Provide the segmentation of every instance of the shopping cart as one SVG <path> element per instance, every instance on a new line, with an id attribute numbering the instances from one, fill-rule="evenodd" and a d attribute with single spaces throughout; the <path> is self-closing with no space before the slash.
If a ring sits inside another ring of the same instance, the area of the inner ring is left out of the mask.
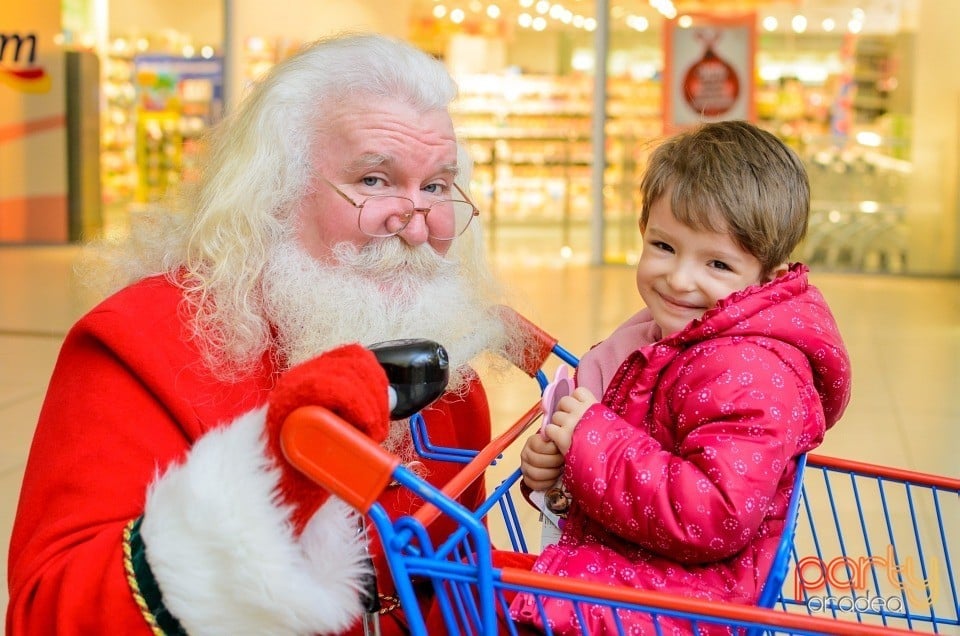
<path id="1" fill-rule="evenodd" d="M 672 634 L 679 624 L 685 633 L 836 635 L 891 635 L 917 632 L 960 634 L 956 553 L 960 532 L 960 480 L 815 455 L 803 457 L 781 546 L 757 607 L 705 601 L 661 593 L 588 583 L 494 564 L 491 527 L 501 522 L 513 551 L 527 552 L 527 539 L 517 506 L 520 476 L 519 469 L 493 488 L 485 502 L 475 510 L 466 509 L 455 500 L 540 419 L 539 401 L 479 453 L 432 447 L 414 422 L 414 436 L 421 451 L 463 464 L 461 471 L 440 490 L 400 464 L 400 460 L 322 407 L 302 407 L 289 416 L 283 430 L 283 446 L 293 464 L 323 486 L 367 516 L 375 526 L 412 634 L 427 634 L 427 624 L 413 588 L 431 584 L 446 634 L 524 634 L 508 615 L 509 599 L 519 591 L 534 594 L 541 612 L 543 599 L 564 598 L 573 604 L 583 625 L 586 614 L 607 613 L 620 634 L 628 634 L 621 621 L 631 611 L 649 614 L 657 634 Z M 423 505 L 411 514 L 391 519 L 376 499 L 393 482 L 422 498 Z M 542 364 L 551 353 L 575 364 L 575 359 L 544 332 L 537 330 L 538 348 L 518 365 L 545 386 Z M 439 544 L 433 544 L 425 529 L 442 514 L 455 522 L 456 530 Z"/>

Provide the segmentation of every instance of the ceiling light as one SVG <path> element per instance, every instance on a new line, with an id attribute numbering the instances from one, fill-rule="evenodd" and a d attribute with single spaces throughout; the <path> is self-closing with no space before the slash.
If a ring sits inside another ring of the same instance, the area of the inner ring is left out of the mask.
<path id="1" fill-rule="evenodd" d="M 645 32 L 649 27 L 649 21 L 646 17 L 632 14 L 626 18 L 626 24 L 631 28 L 639 32 Z"/>
<path id="2" fill-rule="evenodd" d="M 871 131 L 861 131 L 856 134 L 856 139 L 859 144 L 872 147 L 878 147 L 882 145 L 882 138 L 878 133 Z"/>
<path id="3" fill-rule="evenodd" d="M 671 0 L 649 0 L 649 4 L 664 16 L 669 19 L 675 18 L 677 14 L 676 8 Z"/>

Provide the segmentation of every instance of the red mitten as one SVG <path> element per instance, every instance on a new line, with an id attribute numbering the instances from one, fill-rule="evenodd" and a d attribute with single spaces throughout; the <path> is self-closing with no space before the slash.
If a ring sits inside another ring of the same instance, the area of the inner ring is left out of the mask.
<path id="1" fill-rule="evenodd" d="M 283 374 L 269 396 L 266 420 L 267 451 L 282 468 L 279 488 L 283 502 L 294 507 L 291 519 L 298 536 L 315 512 L 329 496 L 328 492 L 298 471 L 284 457 L 280 444 L 280 431 L 287 416 L 299 407 L 313 405 L 325 407 L 379 443 L 386 438 L 389 425 L 388 386 L 386 374 L 372 353 L 359 345 L 351 344 L 334 349 L 294 367 Z"/>

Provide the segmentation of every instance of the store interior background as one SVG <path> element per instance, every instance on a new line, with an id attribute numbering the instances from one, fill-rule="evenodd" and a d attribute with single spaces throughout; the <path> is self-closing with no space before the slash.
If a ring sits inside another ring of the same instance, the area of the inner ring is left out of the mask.
<path id="1" fill-rule="evenodd" d="M 292 0 L 281 10 L 263 0 L 64 1 L 62 46 L 95 52 L 99 72 L 99 173 L 85 182 L 87 204 L 73 223 L 72 238 L 124 234 L 136 221 L 138 211 L 156 203 L 170 187 L 193 179 L 203 131 L 239 98 L 253 79 L 302 43 L 341 30 L 374 30 L 408 39 L 443 59 L 461 84 L 461 96 L 455 107 L 458 128 L 476 163 L 472 188 L 485 217 L 488 247 L 495 257 L 529 264 L 634 263 L 639 255 L 637 180 L 649 151 L 662 134 L 663 15 L 648 0 L 568 0 L 556 3 L 521 0 L 371 0 L 334 4 Z M 718 15 L 757 14 L 755 99 L 758 121 L 778 133 L 801 153 L 810 171 L 814 199 L 809 236 L 795 256 L 822 270 L 944 276 L 960 275 L 960 202 L 957 158 L 960 153 L 960 74 L 947 60 L 960 59 L 954 0 L 735 0 L 673 3 L 680 14 L 709 11 Z M 143 62 L 153 56 L 183 58 L 198 68 L 210 57 L 215 78 L 175 79 L 174 98 L 148 112 L 143 106 L 146 84 L 165 73 Z M 594 75 L 598 34 L 588 21 L 607 8 L 607 100 L 599 112 L 594 105 Z M 596 112 L 604 117 L 604 154 L 594 152 Z M 524 26 L 522 14 L 542 19 L 544 27 Z M 606 155 L 602 186 L 593 168 Z M 841 137 L 833 133 L 845 118 L 850 123 Z M 805 28 L 798 32 L 795 17 L 805 18 Z"/>
<path id="2" fill-rule="evenodd" d="M 49 51 L 57 34 L 63 49 L 100 51 L 87 75 L 87 144 L 70 146 L 97 169 L 76 175 L 84 192 L 63 236 L 7 236 L 0 216 L 0 537 L 9 537 L 28 447 L 63 335 L 93 302 L 79 291 L 71 271 L 81 240 L 102 235 L 124 236 L 153 197 L 138 163 L 138 120 L 131 72 L 134 55 L 202 56 L 206 45 L 224 64 L 219 105 L 205 79 L 189 85 L 186 116 L 176 115 L 173 182 L 191 179 L 191 161 L 204 121 L 239 98 L 247 81 L 298 44 L 340 30 L 371 30 L 418 40 L 448 61 L 465 89 L 479 96 L 458 104 L 458 122 L 477 163 L 473 188 L 482 208 L 493 264 L 502 267 L 520 308 L 575 352 L 583 352 L 638 308 L 631 267 L 622 266 L 637 256 L 635 187 L 625 175 L 641 169 L 644 150 L 659 136 L 656 73 L 662 62 L 659 15 L 646 0 L 611 0 L 608 147 L 610 165 L 604 175 L 602 267 L 580 266 L 594 261 L 591 174 L 591 74 L 573 68 L 591 57 L 596 34 L 553 24 L 540 33 L 515 26 L 491 33 L 484 2 L 477 13 L 463 0 L 466 26 L 431 18 L 435 0 L 356 0 L 349 2 L 234 0 L 37 0 L 3 5 L 0 30 L 47 23 L 42 51 Z M 957 476 L 960 357 L 960 257 L 958 181 L 960 146 L 960 23 L 957 0 L 805 0 L 696 2 L 696 8 L 756 10 L 758 18 L 758 62 L 792 68 L 840 69 L 842 36 L 821 33 L 823 16 L 835 14 L 837 32 L 862 8 L 865 21 L 854 41 L 879 45 L 879 56 L 863 47 L 858 75 L 866 87 L 879 85 L 889 115 L 860 123 L 864 144 L 853 137 L 839 149 L 815 132 L 823 117 L 809 122 L 801 95 L 833 94 L 827 79 L 757 81 L 758 114 L 807 157 L 816 192 L 811 237 L 823 242 L 797 255 L 813 262 L 813 279 L 832 305 L 851 354 L 855 387 L 849 410 L 820 453 L 951 476 Z M 0 85 L 0 212 L 11 191 L 33 196 L 65 190 L 67 168 L 56 130 L 36 132 L 33 149 L 5 134 L 5 88 Z M 520 374 L 497 379 L 489 387 L 495 424 L 508 425 L 533 402 L 533 382 Z M 170 115 L 160 111 L 139 121 L 141 134 L 158 132 Z M 619 8 L 650 20 L 647 32 L 628 31 Z M 800 11 L 809 16 L 806 34 L 792 33 L 787 26 Z M 521 0 L 501 0 L 503 16 L 518 14 Z M 50 114 L 31 103 L 22 107 L 25 120 Z M 565 4 L 592 15 L 594 1 L 568 0 Z M 779 29 L 767 33 L 759 22 L 775 14 Z M 55 83 L 50 92 L 62 102 L 68 91 Z M 497 471 L 517 465 L 513 456 L 498 464 Z M 0 590 L 4 590 L 5 562 L 0 561 Z M 48 69 L 58 69 L 55 59 L 41 59 Z M 7 596 L 0 592 L 0 614 Z"/>

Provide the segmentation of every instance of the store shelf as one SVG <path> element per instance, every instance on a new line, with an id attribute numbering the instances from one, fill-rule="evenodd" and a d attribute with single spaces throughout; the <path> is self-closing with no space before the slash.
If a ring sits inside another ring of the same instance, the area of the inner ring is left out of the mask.
<path id="1" fill-rule="evenodd" d="M 115 209 L 127 209 L 131 204 L 154 202 L 164 197 L 172 186 L 197 179 L 200 139 L 207 128 L 220 118 L 222 110 L 222 61 L 218 58 L 184 57 L 177 53 L 158 52 L 147 38 L 116 38 L 105 58 L 103 81 L 104 104 L 101 125 L 101 174 L 104 204 Z"/>
<path id="2" fill-rule="evenodd" d="M 912 164 L 901 157 L 909 155 L 906 139 L 881 138 L 872 145 L 860 144 L 855 138 L 841 142 L 832 136 L 807 139 L 801 155 L 807 167 L 811 186 L 811 216 L 807 235 L 796 256 L 811 265 L 833 270 L 902 273 L 906 271 L 909 235 L 905 218 L 908 202 Z"/>
<path id="3" fill-rule="evenodd" d="M 861 123 L 868 123 L 890 111 L 890 81 L 896 66 L 894 40 L 890 37 L 874 36 L 860 38 L 857 42 L 855 53 L 855 64 L 853 78 L 856 88 L 853 103 L 856 120 Z"/>
<path id="4" fill-rule="evenodd" d="M 136 94 L 133 81 L 133 53 L 115 50 L 105 56 L 103 72 L 103 106 L 101 124 L 101 169 L 102 191 L 105 204 L 122 206 L 133 199 L 137 179 L 135 150 L 136 130 Z"/>
<path id="5" fill-rule="evenodd" d="M 474 189 L 489 220 L 487 224 L 492 248 L 497 249 L 498 227 L 556 228 L 558 248 L 569 246 L 572 229 L 588 225 L 592 212 L 591 182 L 594 160 L 591 135 L 592 119 L 592 77 L 560 76 L 485 75 L 459 78 L 461 96 L 452 109 L 458 132 L 475 162 Z M 607 214 L 614 220 L 624 214 L 635 215 L 636 180 L 652 141 L 661 134 L 660 89 L 657 83 L 614 79 L 608 84 L 605 194 Z"/>

